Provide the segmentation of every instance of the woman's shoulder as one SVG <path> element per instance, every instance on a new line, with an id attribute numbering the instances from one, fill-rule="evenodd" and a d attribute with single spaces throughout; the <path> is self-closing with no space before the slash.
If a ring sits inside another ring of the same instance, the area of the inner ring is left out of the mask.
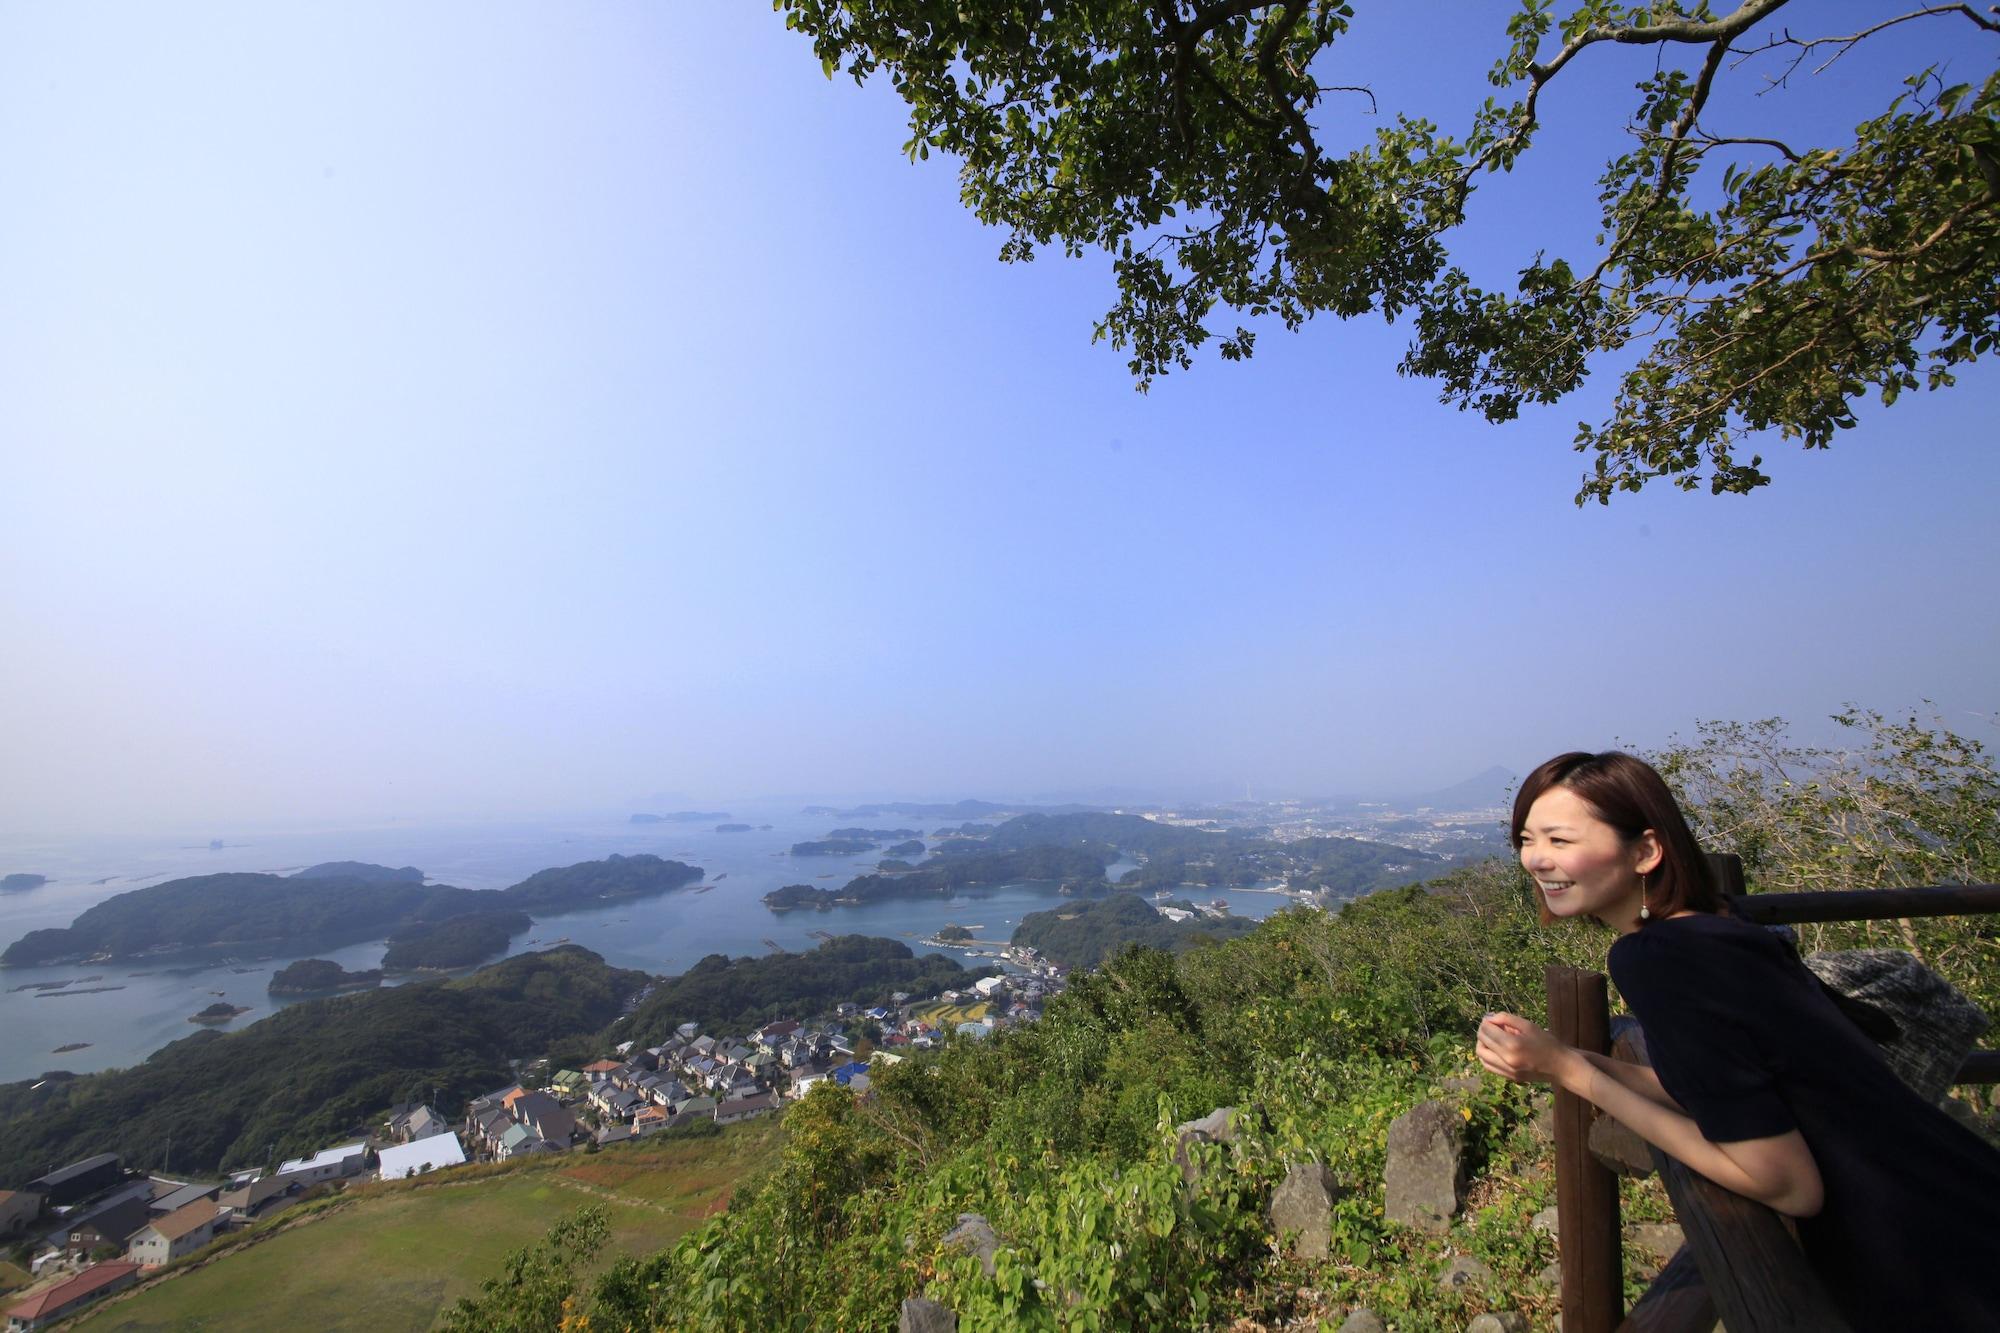
<path id="1" fill-rule="evenodd" d="M 1613 942 L 1608 955 L 1608 968 L 1623 992 L 1650 982 L 1687 987 L 1728 986 L 1736 977 L 1737 965 L 1757 960 L 1781 961 L 1785 950 L 1783 942 L 1762 927 L 1733 917 L 1698 912 L 1651 922 Z"/>

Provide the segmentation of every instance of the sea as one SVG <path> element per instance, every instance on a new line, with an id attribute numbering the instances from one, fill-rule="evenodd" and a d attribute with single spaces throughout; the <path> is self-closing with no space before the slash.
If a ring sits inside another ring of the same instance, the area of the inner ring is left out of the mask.
<path id="1" fill-rule="evenodd" d="M 700 885 L 570 913 L 540 916 L 508 945 L 513 954 L 570 942 L 597 952 L 613 965 L 673 976 L 711 953 L 736 957 L 812 949 L 828 935 L 865 934 L 898 939 L 918 953 L 945 952 L 972 966 L 992 962 L 973 951 L 928 948 L 918 943 L 949 923 L 965 925 L 987 946 L 1005 945 L 1022 916 L 1067 902 L 1050 881 L 980 886 L 948 899 L 893 900 L 826 911 L 773 912 L 760 899 L 769 890 L 797 882 L 830 889 L 873 869 L 882 852 L 845 856 L 791 856 L 792 844 L 822 838 L 835 827 L 913 828 L 926 835 L 959 819 L 805 814 L 797 807 L 731 807 L 728 820 L 633 825 L 628 815 L 492 824 L 202 831 L 199 835 L 115 835 L 70 838 L 0 835 L 0 876 L 23 871 L 48 877 L 41 887 L 0 893 L 0 948 L 36 928 L 67 926 L 87 908 L 112 896 L 183 877 L 229 871 L 285 873 L 326 861 L 350 860 L 423 869 L 429 882 L 473 889 L 502 889 L 542 869 L 622 854 L 649 853 L 699 866 L 705 873 Z M 161 1047 L 199 1030 L 189 1016 L 219 1000 L 245 1008 L 223 1031 L 240 1030 L 289 1003 L 265 993 L 272 972 L 302 957 L 329 958 L 354 971 L 379 966 L 385 940 L 255 955 L 231 948 L 60 967 L 0 969 L 0 1082 L 34 1079 L 53 1069 L 84 1073 L 136 1064 Z M 1200 901 L 1226 900 L 1233 914 L 1261 920 L 1292 900 L 1271 890 L 1187 890 Z M 718 833 L 719 822 L 749 823 L 749 832 Z M 1114 879 L 1132 863 L 1110 867 Z"/>

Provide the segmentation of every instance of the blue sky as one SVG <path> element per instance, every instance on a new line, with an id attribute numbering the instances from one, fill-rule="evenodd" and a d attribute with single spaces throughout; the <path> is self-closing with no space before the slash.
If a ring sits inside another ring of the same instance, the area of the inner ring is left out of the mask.
<path id="1" fill-rule="evenodd" d="M 1497 429 L 1393 374 L 1405 333 L 1373 321 L 1265 335 L 1247 366 L 1206 361 L 1137 395 L 1118 352 L 1088 339 L 1112 292 L 1101 260 L 998 264 L 1000 239 L 961 209 L 951 163 L 905 161 L 903 114 L 887 88 L 824 80 L 807 44 L 761 4 L 534 6 L 0 5 L 0 532 L 0 824 L 18 831 L 614 809 L 659 796 L 718 803 L 765 794 L 1017 796 L 1103 791 L 1400 792 L 1619 738 L 1650 745 L 1704 717 L 1820 719 L 1847 700 L 1896 711 L 1930 699 L 1954 728 L 1987 738 L 1996 704 L 1994 369 L 1974 365 L 1956 390 L 1873 411 L 1827 454 L 1769 443 L 1774 485 L 1749 498 L 1657 491 L 1578 511 L 1574 421 L 1599 415 L 1611 384 Z M 1645 61 L 1621 51 L 1550 93 L 1546 152 L 1483 196 L 1467 261 L 1489 278 L 1592 233 L 1593 182 Z M 1455 123 L 1483 96 L 1505 4 L 1372 6 L 1329 72 Z M 1806 131 L 1884 102 L 1896 76 L 1947 44 L 1932 35 L 1847 61 L 1793 95 L 1717 105 Z M 1832 26 L 1870 10 L 1816 5 Z"/>

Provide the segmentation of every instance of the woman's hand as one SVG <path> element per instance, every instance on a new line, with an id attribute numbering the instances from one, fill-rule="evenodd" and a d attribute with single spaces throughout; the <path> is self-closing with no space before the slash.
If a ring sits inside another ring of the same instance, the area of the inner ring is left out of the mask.
<path id="1" fill-rule="evenodd" d="M 1476 1047 L 1479 1060 L 1488 1071 L 1517 1083 L 1563 1083 L 1583 1058 L 1577 1050 L 1558 1041 L 1539 1026 L 1516 1015 L 1502 1012 L 1487 1015 L 1478 1028 Z"/>

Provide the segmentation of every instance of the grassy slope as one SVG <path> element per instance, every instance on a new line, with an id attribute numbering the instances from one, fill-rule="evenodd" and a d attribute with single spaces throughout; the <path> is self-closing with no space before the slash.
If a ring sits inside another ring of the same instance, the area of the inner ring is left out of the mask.
<path id="1" fill-rule="evenodd" d="M 267 1330 L 274 1310 L 286 1311 L 286 1322 L 301 1329 L 427 1330 L 443 1308 L 499 1271 L 506 1255 L 539 1239 L 556 1218 L 590 1202 L 604 1202 L 610 1210 L 613 1254 L 645 1254 L 667 1245 L 724 1206 L 734 1182 L 772 1157 L 777 1143 L 777 1123 L 765 1119 L 729 1128 L 718 1139 L 644 1142 L 591 1155 L 577 1153 L 498 1172 L 480 1169 L 454 1173 L 463 1183 L 377 1185 L 353 1191 L 352 1202 L 327 1216 L 168 1279 L 79 1322 L 95 1333 L 148 1330 Z"/>

